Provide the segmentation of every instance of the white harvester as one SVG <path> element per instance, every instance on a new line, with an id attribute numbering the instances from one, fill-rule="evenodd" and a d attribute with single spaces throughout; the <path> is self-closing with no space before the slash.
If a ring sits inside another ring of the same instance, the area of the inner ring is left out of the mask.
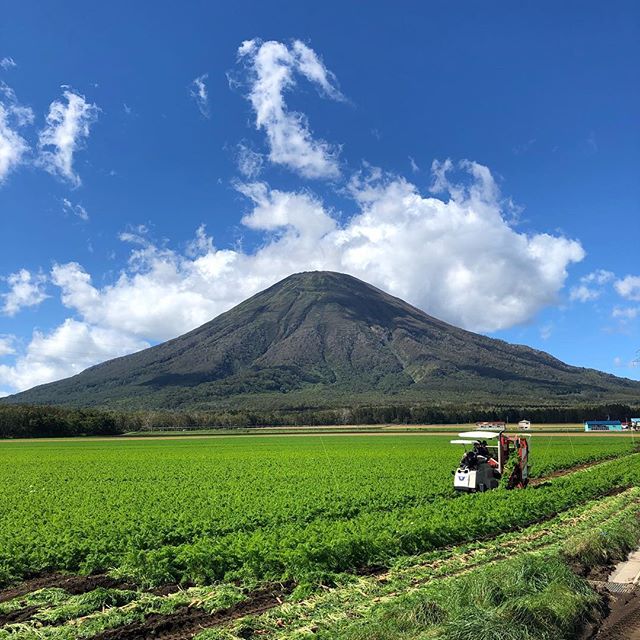
<path id="1" fill-rule="evenodd" d="M 472 492 L 481 492 L 497 488 L 500 484 L 503 476 L 507 476 L 503 484 L 508 488 L 524 488 L 528 485 L 529 471 L 529 445 L 528 436 L 520 435 L 507 435 L 502 428 L 488 431 L 478 430 L 458 434 L 461 439 L 451 440 L 452 444 L 464 445 L 465 452 L 458 467 L 454 472 L 454 487 L 457 491 Z"/>

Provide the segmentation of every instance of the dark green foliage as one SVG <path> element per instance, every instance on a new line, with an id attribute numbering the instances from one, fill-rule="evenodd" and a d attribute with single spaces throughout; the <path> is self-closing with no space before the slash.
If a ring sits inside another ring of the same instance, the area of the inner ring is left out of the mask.
<path id="1" fill-rule="evenodd" d="M 348 425 L 413 424 L 466 424 L 478 420 L 507 420 L 513 424 L 525 415 L 536 423 L 575 423 L 590 419 L 599 419 L 607 415 L 623 417 L 640 413 L 640 408 L 620 405 L 561 407 L 530 407 L 518 408 L 475 406 L 460 407 L 450 406 L 380 406 L 333 409 L 311 409 L 272 411 L 226 410 L 190 411 L 114 411 L 48 406 L 14 405 L 0 405 L 0 438 L 53 437 L 92 435 L 116 435 L 134 432 L 176 431 L 234 427 Z"/>
<path id="2" fill-rule="evenodd" d="M 122 432 L 125 420 L 123 416 L 118 416 L 109 412 L 92 409 L 71 409 L 60 407 L 47 407 L 16 405 L 0 406 L 0 438 L 50 437 L 92 435 L 114 435 Z"/>
<path id="3" fill-rule="evenodd" d="M 491 407 L 572 407 L 609 402 L 638 403 L 640 383 L 592 370 L 570 366 L 543 352 L 476 334 L 449 325 L 351 276 L 326 271 L 293 275 L 189 333 L 146 350 L 92 367 L 79 375 L 6 398 L 1 402 L 104 407 L 121 410 L 140 409 L 242 411 L 242 422 L 255 425 L 272 413 L 298 414 L 333 408 L 338 422 L 407 421 L 434 421 L 437 415 L 471 405 Z M 349 407 L 352 413 L 340 420 L 342 407 Z"/>
<path id="4" fill-rule="evenodd" d="M 460 496 L 453 491 L 450 471 L 460 460 L 460 451 L 449 444 L 449 437 L 396 436 L 276 437 L 265 437 L 158 440 L 81 440 L 4 443 L 0 449 L 0 483 L 5 517 L 0 528 L 0 585 L 34 574 L 59 570 L 88 573 L 115 569 L 143 583 L 241 581 L 294 579 L 299 583 L 331 584 L 336 573 L 369 565 L 387 565 L 397 557 L 425 552 L 526 526 L 629 484 L 637 484 L 640 478 L 640 455 L 631 454 L 586 471 L 557 478 L 540 488 Z M 537 475 L 590 460 L 632 452 L 631 438 L 581 438 L 571 447 L 565 437 L 548 440 L 535 454 L 533 473 Z"/>

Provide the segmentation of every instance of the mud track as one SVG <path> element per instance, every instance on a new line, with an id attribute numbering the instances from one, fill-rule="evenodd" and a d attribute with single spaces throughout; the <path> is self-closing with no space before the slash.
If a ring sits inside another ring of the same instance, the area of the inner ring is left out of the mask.
<path id="1" fill-rule="evenodd" d="M 585 637 L 591 640 L 640 640 L 640 590 L 636 589 L 634 593 L 610 596 L 607 603 L 609 610 L 608 614 L 599 626 L 598 630 Z"/>
<path id="2" fill-rule="evenodd" d="M 39 576 L 25 581 L 15 586 L 0 591 L 0 603 L 22 596 L 41 589 L 50 588 L 61 588 L 71 595 L 86 593 L 100 587 L 105 588 L 116 588 L 126 590 L 137 590 L 138 586 L 124 579 L 117 579 L 104 574 L 98 574 L 86 576 L 55 573 Z"/>
<path id="3" fill-rule="evenodd" d="M 0 614 L 0 628 L 6 625 L 29 621 L 28 620 L 38 611 L 38 606 L 31 606 L 6 614 Z"/>
<path id="4" fill-rule="evenodd" d="M 157 614 L 151 614 L 142 622 L 133 623 L 114 629 L 109 630 L 95 636 L 91 640 L 145 640 L 151 638 L 158 640 L 184 640 L 189 639 L 204 629 L 226 624 L 248 615 L 259 615 L 282 603 L 284 596 L 291 591 L 291 585 L 274 587 L 254 592 L 248 599 L 227 608 L 211 614 L 197 608 L 183 607 L 169 615 Z"/>

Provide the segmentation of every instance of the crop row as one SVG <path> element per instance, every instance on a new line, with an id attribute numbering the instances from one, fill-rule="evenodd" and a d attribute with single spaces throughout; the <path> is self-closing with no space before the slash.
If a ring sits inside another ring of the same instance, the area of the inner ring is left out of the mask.
<path id="1" fill-rule="evenodd" d="M 412 525 L 405 531 L 404 517 L 424 519 L 431 511 L 447 511 L 459 502 L 452 491 L 450 470 L 457 464 L 461 452 L 444 438 L 419 436 L 341 437 L 281 437 L 222 438 L 169 441 L 4 443 L 0 449 L 0 584 L 47 568 L 89 571 L 119 566 L 153 582 L 194 578 L 204 583 L 233 571 L 252 575 L 281 574 L 298 565 L 326 567 L 354 566 L 382 556 L 371 550 L 368 532 L 382 528 L 390 549 L 410 549 Z M 553 469 L 630 452 L 634 442 L 625 438 L 551 438 L 543 436 L 534 440 L 533 471 L 540 476 Z M 350 549 L 343 560 L 329 558 L 314 560 L 323 544 L 334 545 L 338 558 L 345 543 Z M 285 554 L 279 559 L 264 551 L 274 539 L 273 554 Z M 308 534 L 308 553 L 300 548 Z"/>
<path id="2" fill-rule="evenodd" d="M 463 495 L 455 499 L 437 498 L 422 506 L 398 509 L 388 513 L 362 513 L 352 519 L 340 521 L 319 519 L 307 525 L 294 523 L 274 529 L 240 533 L 216 539 L 202 539 L 194 542 L 152 550 L 133 551 L 124 556 L 120 571 L 143 582 L 156 583 L 185 580 L 205 583 L 225 579 L 293 579 L 298 581 L 322 579 L 323 574 L 353 570 L 371 564 L 388 563 L 398 556 L 419 553 L 492 535 L 528 525 L 621 487 L 636 485 L 640 482 L 640 455 L 635 455 L 556 479 L 547 486 L 525 491 L 499 490 L 483 494 Z"/>
<path id="3" fill-rule="evenodd" d="M 637 534 L 632 527 L 640 510 L 640 490 L 632 489 L 617 495 L 580 505 L 544 523 L 490 540 L 404 558 L 380 580 L 373 577 L 342 576 L 337 578 L 340 586 L 304 594 L 298 589 L 286 602 L 260 617 L 205 631 L 201 638 L 246 638 L 250 628 L 255 636 L 283 639 L 294 637 L 340 637 L 345 624 L 356 619 L 358 625 L 375 622 L 380 602 L 396 600 L 399 593 L 409 595 L 435 578 L 447 577 L 488 565 L 505 557 L 537 550 L 561 549 L 568 544 L 573 558 L 578 551 L 591 564 L 611 560 L 611 553 L 637 542 Z M 60 589 L 46 589 L 0 604 L 0 615 L 21 610 L 27 607 L 34 609 L 29 620 L 22 623 L 9 625 L 0 631 L 0 637 L 15 640 L 68 640 L 79 637 L 90 637 L 104 630 L 143 620 L 150 614 L 170 614 L 180 607 L 214 612 L 245 599 L 245 593 L 236 586 L 223 584 L 215 587 L 195 587 L 167 596 L 100 588 L 85 594 L 71 596 Z M 590 541 L 594 529 L 599 535 L 594 538 L 606 538 L 608 545 L 586 545 L 581 541 L 587 533 Z M 606 550 L 607 557 L 594 555 L 594 549 Z"/>

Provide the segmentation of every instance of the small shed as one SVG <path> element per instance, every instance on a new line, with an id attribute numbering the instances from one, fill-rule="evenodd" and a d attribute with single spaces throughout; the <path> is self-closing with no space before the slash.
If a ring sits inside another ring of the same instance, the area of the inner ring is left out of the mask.
<path id="1" fill-rule="evenodd" d="M 529 430 L 531 427 L 531 421 L 526 419 L 525 419 L 518 421 L 518 427 L 523 430 Z"/>
<path id="2" fill-rule="evenodd" d="M 622 431 L 623 427 L 620 420 L 599 420 L 594 421 L 585 421 L 584 426 L 585 432 L 606 431 Z"/>

